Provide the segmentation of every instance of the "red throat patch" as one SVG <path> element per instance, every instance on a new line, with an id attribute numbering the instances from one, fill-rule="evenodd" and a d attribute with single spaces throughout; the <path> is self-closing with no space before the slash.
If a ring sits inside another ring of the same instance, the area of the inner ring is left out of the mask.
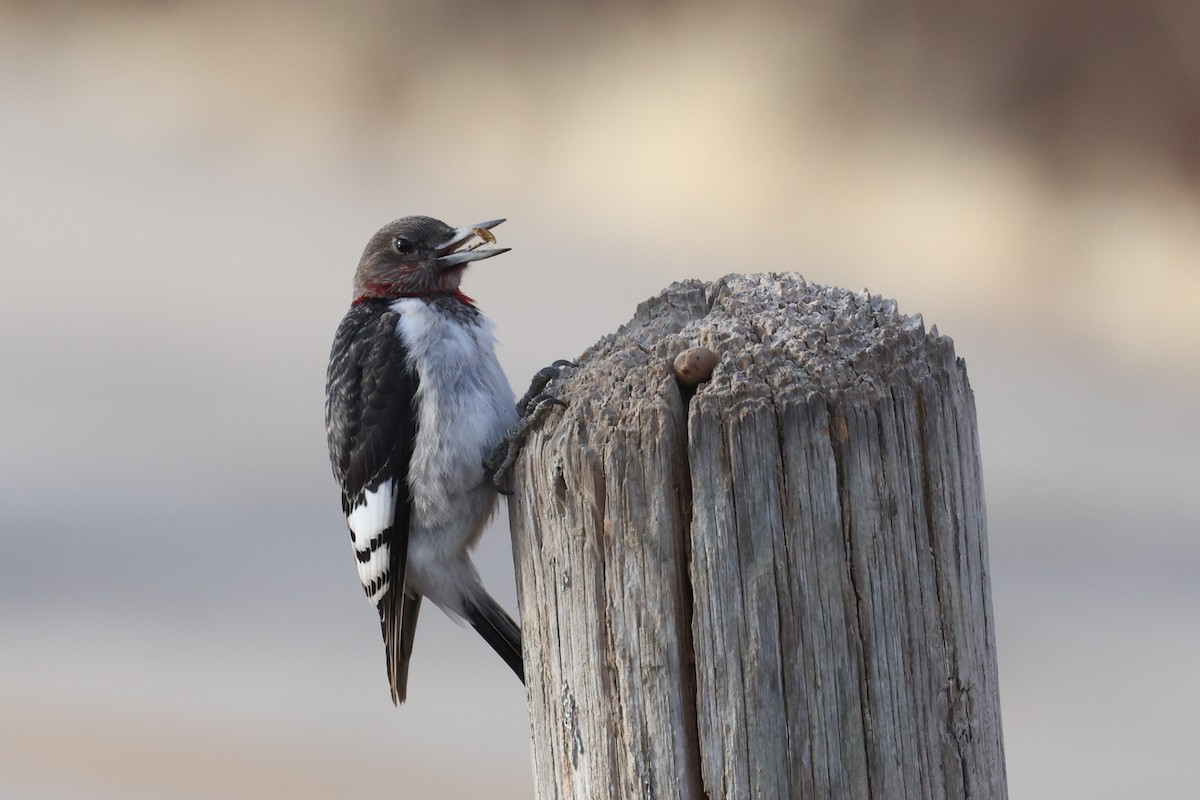
<path id="1" fill-rule="evenodd" d="M 470 307 L 474 307 L 475 301 L 458 289 L 451 293 L 431 292 L 411 292 L 396 294 L 390 294 L 389 287 L 383 284 L 367 284 L 365 292 L 354 299 L 350 305 L 355 306 L 367 300 L 378 299 L 392 299 L 443 296 L 452 298 Z"/>

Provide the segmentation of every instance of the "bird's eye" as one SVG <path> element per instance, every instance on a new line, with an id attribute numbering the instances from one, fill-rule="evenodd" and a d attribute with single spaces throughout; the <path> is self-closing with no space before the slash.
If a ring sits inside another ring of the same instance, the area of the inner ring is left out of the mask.
<path id="1" fill-rule="evenodd" d="M 405 237 L 397 237 L 394 241 L 393 245 L 396 252 L 402 255 L 407 255 L 412 253 L 415 249 L 415 244 L 409 239 Z"/>

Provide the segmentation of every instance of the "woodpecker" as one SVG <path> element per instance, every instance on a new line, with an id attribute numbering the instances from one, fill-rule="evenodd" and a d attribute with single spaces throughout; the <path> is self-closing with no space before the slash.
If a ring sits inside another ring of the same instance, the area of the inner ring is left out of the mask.
<path id="1" fill-rule="evenodd" d="M 370 238 L 355 272 L 353 301 L 336 332 L 328 367 L 325 416 L 328 446 L 362 586 L 380 615 L 393 704 L 405 701 L 409 663 L 421 600 L 426 597 L 448 614 L 468 622 L 524 682 L 521 634 L 517 624 L 485 590 L 469 557 L 496 505 L 497 492 L 485 463 L 519 418 L 512 389 L 496 357 L 492 324 L 459 288 L 470 263 L 505 253 L 510 248 L 486 247 L 496 240 L 490 232 L 503 218 L 456 229 L 430 217 L 414 216 L 392 221 Z"/>

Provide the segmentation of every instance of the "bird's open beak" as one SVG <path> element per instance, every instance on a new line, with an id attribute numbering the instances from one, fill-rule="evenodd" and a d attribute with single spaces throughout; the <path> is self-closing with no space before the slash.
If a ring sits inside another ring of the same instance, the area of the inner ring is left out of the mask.
<path id="1" fill-rule="evenodd" d="M 436 251 L 438 255 L 436 261 L 439 266 L 447 269 L 473 261 L 484 259 L 507 252 L 511 248 L 502 248 L 482 247 L 495 242 L 495 237 L 490 234 L 490 230 L 504 222 L 504 219 L 495 219 L 455 229 L 451 237 L 437 246 Z M 473 238 L 479 238 L 475 244 L 465 249 L 459 249 Z"/>

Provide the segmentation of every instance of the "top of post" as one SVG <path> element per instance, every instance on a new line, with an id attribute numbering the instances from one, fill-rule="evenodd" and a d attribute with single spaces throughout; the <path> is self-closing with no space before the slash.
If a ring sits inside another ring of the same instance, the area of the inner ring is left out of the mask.
<path id="1" fill-rule="evenodd" d="M 601 382 L 626 383 L 628 390 L 608 399 L 619 406 L 625 397 L 640 394 L 632 384 L 672 379 L 672 360 L 688 347 L 704 347 L 717 354 L 709 388 L 702 385 L 698 391 L 722 390 L 743 398 L 795 392 L 831 396 L 859 393 L 876 394 L 893 380 L 914 372 L 927 374 L 934 362 L 944 368 L 954 365 L 953 342 L 933 329 L 927 332 L 921 315 L 903 315 L 893 299 L 813 283 L 796 273 L 764 273 L 749 276 L 733 274 L 708 283 L 693 279 L 673 284 L 658 295 L 640 304 L 632 320 L 591 347 L 580 359 L 584 366 L 578 378 L 595 369 L 608 374 Z"/>

